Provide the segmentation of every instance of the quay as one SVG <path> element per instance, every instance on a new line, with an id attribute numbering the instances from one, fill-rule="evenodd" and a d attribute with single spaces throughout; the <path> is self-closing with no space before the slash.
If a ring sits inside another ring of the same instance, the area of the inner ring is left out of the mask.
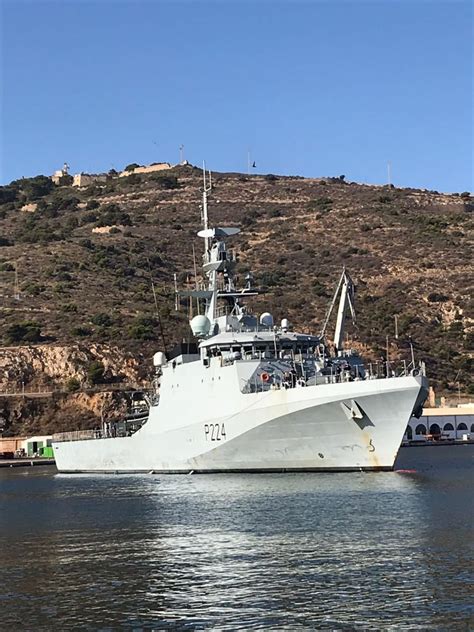
<path id="1" fill-rule="evenodd" d="M 4 459 L 0 459 L 0 468 L 13 467 L 27 467 L 36 466 L 55 465 L 55 458 L 45 458 L 39 457 L 37 458 L 24 458 Z"/>

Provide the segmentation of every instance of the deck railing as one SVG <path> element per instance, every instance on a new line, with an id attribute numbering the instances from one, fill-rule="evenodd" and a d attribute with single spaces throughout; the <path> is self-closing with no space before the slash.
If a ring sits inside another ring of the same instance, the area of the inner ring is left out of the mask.
<path id="1" fill-rule="evenodd" d="M 285 379 L 275 378 L 269 373 L 264 381 L 259 375 L 254 375 L 248 380 L 243 379 L 242 393 L 252 393 L 283 389 L 289 389 L 310 386 L 380 379 L 405 377 L 411 375 L 426 375 L 425 365 L 422 361 L 418 366 L 404 360 L 398 363 L 392 362 L 377 362 L 366 365 L 353 365 L 344 370 L 336 365 L 327 368 L 324 373 L 309 375 L 301 370 L 299 365 L 295 364 L 294 368 Z"/>
<path id="2" fill-rule="evenodd" d="M 86 440 L 98 438 L 97 433 L 101 431 L 93 430 L 80 430 L 76 431 L 72 431 L 60 433 L 56 433 L 52 435 L 52 442 L 62 442 L 71 441 Z"/>

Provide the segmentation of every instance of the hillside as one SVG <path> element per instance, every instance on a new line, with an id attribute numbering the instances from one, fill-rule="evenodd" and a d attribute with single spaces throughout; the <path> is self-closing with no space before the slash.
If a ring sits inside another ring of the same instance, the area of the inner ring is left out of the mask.
<path id="1" fill-rule="evenodd" d="M 243 232 L 231 241 L 239 255 L 238 274 L 242 277 L 251 269 L 257 285 L 267 292 L 255 302 L 255 309 L 267 308 L 278 319 L 286 316 L 297 327 L 318 332 L 343 264 L 356 282 L 357 328 L 349 327 L 350 338 L 372 359 L 385 355 L 386 338 L 389 334 L 392 357 L 407 357 L 406 339 L 412 337 L 418 357 L 426 360 L 429 374 L 439 392 L 460 389 L 472 393 L 473 314 L 472 309 L 472 238 L 474 201 L 467 193 L 447 195 L 436 192 L 361 185 L 334 178 L 317 179 L 213 173 L 214 190 L 210 199 L 211 224 L 240 226 Z M 151 353 L 189 336 L 186 307 L 174 312 L 173 276 L 176 272 L 180 286 L 193 282 L 193 244 L 199 260 L 203 242 L 195 235 L 200 226 L 201 170 L 183 165 L 160 174 L 135 174 L 80 189 L 53 185 L 49 179 L 40 177 L 20 180 L 0 189 L 0 339 L 4 347 L 32 344 L 67 347 L 78 343 L 86 348 L 113 347 L 124 361 L 137 360 L 136 380 L 149 376 Z M 150 280 L 154 280 L 163 333 L 157 320 Z M 40 385 L 42 370 L 33 372 L 27 380 Z M 394 315 L 398 315 L 399 341 L 394 340 Z"/>

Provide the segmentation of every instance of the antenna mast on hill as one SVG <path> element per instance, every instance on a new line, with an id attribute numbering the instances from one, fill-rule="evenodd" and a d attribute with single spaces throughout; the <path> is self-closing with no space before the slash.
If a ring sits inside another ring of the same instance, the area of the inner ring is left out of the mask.
<path id="1" fill-rule="evenodd" d="M 20 295 L 19 280 L 18 275 L 18 266 L 16 260 L 14 263 L 14 299 L 16 300 L 20 300 L 21 296 Z"/>
<path id="2" fill-rule="evenodd" d="M 180 157 L 180 164 L 182 164 L 184 160 L 184 146 L 182 143 L 179 147 Z"/>
<path id="3" fill-rule="evenodd" d="M 203 191 L 202 214 L 202 220 L 204 231 L 208 231 L 208 214 L 207 199 L 208 195 L 212 190 L 212 176 L 209 170 L 209 183 L 206 182 L 206 168 L 205 161 L 203 161 Z M 205 253 L 207 254 L 209 250 L 209 238 L 207 235 L 205 238 Z"/>

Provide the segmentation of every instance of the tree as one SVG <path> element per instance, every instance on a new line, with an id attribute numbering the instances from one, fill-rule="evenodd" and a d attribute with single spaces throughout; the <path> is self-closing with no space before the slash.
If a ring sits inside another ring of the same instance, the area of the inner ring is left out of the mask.
<path id="1" fill-rule="evenodd" d="M 65 174 L 59 178 L 58 185 L 61 186 L 70 186 L 73 184 L 73 180 L 74 180 L 72 176 L 68 174 Z"/>
<path id="2" fill-rule="evenodd" d="M 98 384 L 103 382 L 105 369 L 104 365 L 99 361 L 93 361 L 89 366 L 87 371 L 88 379 L 91 384 Z"/>
<path id="3" fill-rule="evenodd" d="M 136 168 L 141 166 L 140 165 L 136 163 L 131 163 L 125 167 L 125 171 L 132 171 Z"/>
<path id="4" fill-rule="evenodd" d="M 43 197 L 52 191 L 56 187 L 51 178 L 39 174 L 38 176 L 30 178 L 25 178 L 12 182 L 11 185 L 19 187 L 24 196 L 27 201 L 39 199 L 39 198 Z"/>
<path id="5" fill-rule="evenodd" d="M 161 189 L 174 189 L 179 187 L 179 185 L 177 177 L 172 175 L 164 175 L 158 174 L 151 178 L 151 179 L 155 181 Z"/>
<path id="6" fill-rule="evenodd" d="M 6 186 L 0 186 L 0 204 L 10 203 L 15 201 L 17 197 L 19 188 L 15 186 L 8 185 Z"/>

